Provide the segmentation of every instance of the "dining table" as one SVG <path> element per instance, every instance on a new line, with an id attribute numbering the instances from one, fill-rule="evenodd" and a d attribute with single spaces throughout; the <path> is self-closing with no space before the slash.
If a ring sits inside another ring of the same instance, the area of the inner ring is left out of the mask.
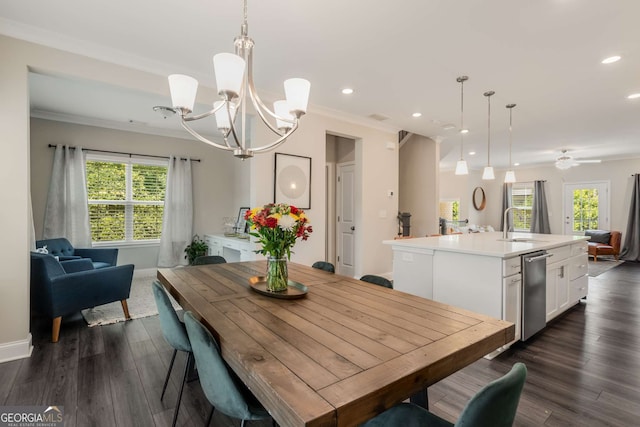
<path id="1" fill-rule="evenodd" d="M 290 285 L 302 295 L 266 295 L 254 289 L 254 285 L 264 280 L 267 261 L 244 262 L 157 269 L 157 278 L 184 310 L 191 311 L 208 329 L 219 343 L 223 359 L 258 399 L 280 426 L 351 426 L 360 424 L 389 408 L 407 399 L 513 340 L 516 327 L 511 323 L 417 296 L 292 262 L 288 263 Z"/>

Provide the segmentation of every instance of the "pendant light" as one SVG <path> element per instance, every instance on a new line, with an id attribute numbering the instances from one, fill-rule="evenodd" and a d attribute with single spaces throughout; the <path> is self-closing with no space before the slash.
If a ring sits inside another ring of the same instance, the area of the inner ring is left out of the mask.
<path id="1" fill-rule="evenodd" d="M 488 121 L 487 144 L 487 165 L 484 169 L 482 177 L 483 180 L 491 180 L 495 179 L 495 174 L 490 162 L 490 141 L 491 133 L 490 128 L 491 118 L 490 97 L 496 93 L 493 91 L 488 91 L 483 94 L 487 97 L 488 105 Z"/>
<path id="2" fill-rule="evenodd" d="M 464 93 L 463 86 L 465 81 L 468 80 L 468 76 L 460 76 L 455 80 L 460 83 L 461 91 L 461 114 L 460 137 L 460 160 L 456 163 L 455 175 L 468 175 L 468 169 L 467 164 L 463 157 L 463 148 L 464 134 L 468 132 L 468 130 L 464 128 Z"/>
<path id="3" fill-rule="evenodd" d="M 507 183 L 516 183 L 516 178 L 514 170 L 512 168 L 512 111 L 516 104 L 507 104 L 506 107 L 509 111 L 509 163 L 507 173 L 506 171 L 504 182 Z"/>

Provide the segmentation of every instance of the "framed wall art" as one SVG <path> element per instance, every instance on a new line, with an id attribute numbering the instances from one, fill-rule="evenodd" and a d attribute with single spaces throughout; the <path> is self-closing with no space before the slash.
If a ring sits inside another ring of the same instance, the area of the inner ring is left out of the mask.
<path id="1" fill-rule="evenodd" d="M 275 153 L 274 194 L 274 202 L 290 204 L 302 209 L 310 209 L 311 205 L 311 158 L 302 156 L 279 153 Z"/>

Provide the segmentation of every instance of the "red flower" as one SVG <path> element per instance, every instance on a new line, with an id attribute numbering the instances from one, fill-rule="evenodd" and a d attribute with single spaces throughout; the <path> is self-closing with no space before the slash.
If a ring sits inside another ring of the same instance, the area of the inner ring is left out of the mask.
<path id="1" fill-rule="evenodd" d="M 299 211 L 295 206 L 290 206 L 290 210 L 291 214 L 296 215 L 298 215 Z"/>
<path id="2" fill-rule="evenodd" d="M 277 226 L 277 219 L 272 217 L 268 217 L 265 219 L 265 223 L 266 227 L 271 228 L 276 228 Z"/>

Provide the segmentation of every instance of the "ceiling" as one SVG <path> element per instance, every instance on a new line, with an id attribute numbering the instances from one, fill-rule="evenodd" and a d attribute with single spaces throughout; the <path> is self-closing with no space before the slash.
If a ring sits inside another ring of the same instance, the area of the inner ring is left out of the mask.
<path id="1" fill-rule="evenodd" d="M 472 169 L 481 169 L 487 162 L 487 100 L 482 94 L 490 89 L 496 92 L 491 99 L 491 165 L 500 168 L 508 167 L 508 103 L 517 103 L 513 113 L 513 160 L 523 167 L 553 163 L 563 148 L 577 159 L 613 159 L 640 157 L 640 99 L 626 99 L 629 94 L 640 92 L 640 2 L 628 0 L 404 0 L 400 1 L 340 0 L 306 1 L 282 0 L 248 0 L 249 35 L 256 41 L 254 69 L 256 87 L 268 93 L 283 94 L 282 81 L 290 77 L 303 77 L 311 81 L 310 111 L 337 111 L 379 125 L 370 115 L 387 117 L 381 124 L 441 140 L 441 169 L 451 169 L 460 156 L 460 86 L 455 77 L 469 75 L 465 88 L 465 126 L 471 131 L 464 139 L 464 156 Z M 215 86 L 211 62 L 212 54 L 232 50 L 233 38 L 238 35 L 242 16 L 241 0 L 185 0 L 181 1 L 151 0 L 92 2 L 81 0 L 60 0 L 53 2 L 26 0 L 3 3 L 0 12 L 0 33 L 162 75 L 178 72 L 193 75 L 204 85 Z M 170 104 L 169 93 L 164 97 L 105 86 L 99 83 L 34 75 L 31 80 L 32 106 L 35 116 L 76 117 L 89 123 L 97 120 L 143 128 L 163 128 L 179 132 L 178 120 L 162 119 L 151 107 Z M 618 54 L 622 60 L 605 66 L 601 59 Z M 342 95 L 341 88 L 353 87 L 353 95 Z M 411 116 L 415 111 L 423 114 L 418 119 Z"/>

